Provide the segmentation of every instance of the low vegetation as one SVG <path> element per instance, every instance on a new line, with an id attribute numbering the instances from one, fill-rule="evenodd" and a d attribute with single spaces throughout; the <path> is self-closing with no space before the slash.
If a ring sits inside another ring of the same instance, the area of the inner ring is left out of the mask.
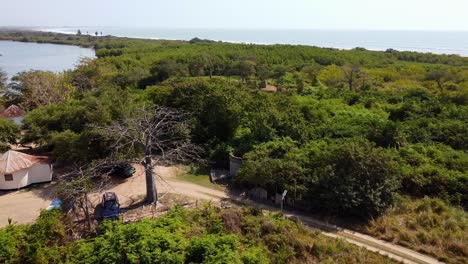
<path id="1" fill-rule="evenodd" d="M 406 200 L 402 200 L 390 209 L 382 216 L 371 221 L 368 226 L 360 230 L 371 235 L 418 251 L 435 257 L 446 263 L 465 263 L 468 258 L 468 216 L 466 212 L 459 208 L 450 207 L 444 202 L 438 199 L 425 198 L 416 201 Z"/>
<path id="2" fill-rule="evenodd" d="M 315 262 L 338 263 L 394 263 L 382 256 L 360 249 L 341 240 L 332 239 L 308 230 L 300 224 L 284 219 L 279 215 L 264 215 L 257 209 L 222 209 L 208 206 L 202 209 L 190 210 L 178 208 L 172 210 L 167 215 L 157 219 L 147 219 L 133 224 L 123 224 L 119 222 L 104 222 L 95 236 L 76 240 L 72 238 L 73 231 L 66 219 L 57 211 L 43 212 L 35 224 L 22 226 L 10 225 L 0 230 L 0 262 L 5 263 L 178 263 L 310 263 Z"/>
<path id="3" fill-rule="evenodd" d="M 178 180 L 190 182 L 198 185 L 212 189 L 219 190 L 225 190 L 225 188 L 218 184 L 214 183 L 210 181 L 210 176 L 206 174 L 202 174 L 192 173 L 188 172 L 190 173 L 182 173 L 177 175 L 176 177 Z"/>

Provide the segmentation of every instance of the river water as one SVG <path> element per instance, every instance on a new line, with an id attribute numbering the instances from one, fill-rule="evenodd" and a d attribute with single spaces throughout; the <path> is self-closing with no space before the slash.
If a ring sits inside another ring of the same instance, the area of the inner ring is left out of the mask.
<path id="1" fill-rule="evenodd" d="M 56 72 L 60 72 L 74 68 L 82 58 L 95 58 L 95 52 L 93 49 L 67 45 L 48 44 L 28 43 L 8 41 L 0 41 L 0 68 L 8 74 L 9 78 L 20 72 L 30 70 L 42 70 Z"/>

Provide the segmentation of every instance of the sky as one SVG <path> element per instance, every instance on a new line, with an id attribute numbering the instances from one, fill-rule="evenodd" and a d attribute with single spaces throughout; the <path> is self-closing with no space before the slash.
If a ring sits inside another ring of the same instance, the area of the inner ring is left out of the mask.
<path id="1" fill-rule="evenodd" d="M 331 29 L 380 30 L 451 30 L 468 31 L 468 0 L 229 0 L 103 0 L 0 0 L 0 26 L 53 27 L 142 27 L 165 28 L 222 28 L 245 29 Z"/>

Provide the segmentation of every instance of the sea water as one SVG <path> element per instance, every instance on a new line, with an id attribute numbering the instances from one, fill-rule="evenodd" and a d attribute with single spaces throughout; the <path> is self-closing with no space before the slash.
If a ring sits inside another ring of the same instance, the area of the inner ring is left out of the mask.
<path id="1" fill-rule="evenodd" d="M 93 35 L 97 32 L 99 34 L 125 37 L 140 38 L 184 40 L 189 40 L 195 37 L 219 41 L 242 43 L 307 45 L 322 47 L 329 47 L 343 49 L 349 49 L 360 47 L 372 50 L 385 50 L 389 48 L 402 51 L 429 52 L 439 54 L 456 54 L 468 57 L 468 31 L 387 31 L 365 30 L 279 30 L 267 29 L 263 30 L 239 29 L 191 29 L 139 28 L 107 27 L 97 28 L 85 27 L 81 28 L 73 27 L 64 28 L 42 28 L 38 30 L 75 34 L 79 29 L 85 34 Z"/>

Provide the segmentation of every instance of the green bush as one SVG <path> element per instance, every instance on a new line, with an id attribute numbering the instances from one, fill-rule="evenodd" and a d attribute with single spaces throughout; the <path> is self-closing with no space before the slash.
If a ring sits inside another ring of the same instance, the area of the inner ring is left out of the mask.
<path id="1" fill-rule="evenodd" d="M 240 184 L 251 187 L 260 186 L 266 189 L 271 196 L 285 189 L 289 191 L 289 196 L 298 199 L 302 197 L 313 206 L 326 210 L 342 214 L 348 214 L 366 217 L 378 215 L 393 203 L 393 197 L 399 186 L 398 172 L 392 155 L 382 148 L 377 147 L 368 141 L 359 139 L 347 140 L 315 141 L 301 148 L 291 138 L 266 143 L 256 147 L 254 151 L 247 153 L 238 180 Z"/>
<path id="2" fill-rule="evenodd" d="M 15 144 L 16 142 L 20 137 L 20 127 L 16 125 L 13 121 L 5 119 L 0 117 L 0 151 L 9 149 L 8 148 L 8 144 Z"/>
<path id="3" fill-rule="evenodd" d="M 376 263 L 387 263 L 385 257 L 369 252 L 363 251 L 340 240 L 332 239 L 310 231 L 302 225 L 288 220 L 279 215 L 264 216 L 258 213 L 254 215 L 247 209 L 231 209 L 224 211 L 217 207 L 207 206 L 201 209 L 187 210 L 179 207 L 171 210 L 168 214 L 156 219 L 147 219 L 134 223 L 124 224 L 120 222 L 112 221 L 102 223 L 95 235 L 90 234 L 85 238 L 72 241 L 68 228 L 70 224 L 59 211 L 43 212 L 35 224 L 22 226 L 10 225 L 0 230 L 0 262 L 5 263 L 230 263 L 262 264 L 269 263 L 303 263 L 326 260 L 338 261 L 343 257 L 354 259 L 356 263 L 366 260 Z M 236 215 L 242 219 L 239 232 L 227 233 L 229 223 L 222 217 L 228 214 Z M 321 245 L 319 251 L 312 250 L 313 245 Z M 220 224 L 222 228 L 212 228 Z"/>

